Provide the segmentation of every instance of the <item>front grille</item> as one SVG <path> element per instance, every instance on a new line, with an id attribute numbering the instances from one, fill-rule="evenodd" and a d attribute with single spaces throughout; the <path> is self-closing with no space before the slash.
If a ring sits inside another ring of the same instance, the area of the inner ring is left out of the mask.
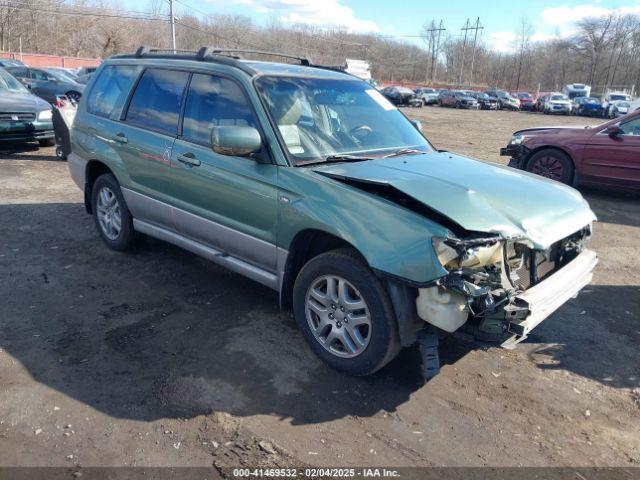
<path id="1" fill-rule="evenodd" d="M 34 121 L 36 117 L 35 113 L 0 113 L 0 121 Z"/>
<path id="2" fill-rule="evenodd" d="M 560 268 L 560 250 L 562 242 L 556 242 L 546 251 L 533 250 L 526 247 L 522 247 L 520 252 L 523 259 L 522 263 L 516 270 L 512 272 L 512 279 L 515 286 L 521 290 L 526 290 L 543 280 L 555 272 Z"/>

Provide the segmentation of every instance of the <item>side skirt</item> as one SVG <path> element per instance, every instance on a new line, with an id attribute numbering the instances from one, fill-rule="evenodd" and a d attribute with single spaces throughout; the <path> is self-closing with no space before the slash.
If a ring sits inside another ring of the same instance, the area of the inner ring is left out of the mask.
<path id="1" fill-rule="evenodd" d="M 279 291 L 280 287 L 280 280 L 279 276 L 275 274 L 241 260 L 228 254 L 163 228 L 134 218 L 133 222 L 135 230 L 148 235 L 175 245 L 207 259 L 236 273 L 240 274 L 260 283 L 274 290 Z"/>

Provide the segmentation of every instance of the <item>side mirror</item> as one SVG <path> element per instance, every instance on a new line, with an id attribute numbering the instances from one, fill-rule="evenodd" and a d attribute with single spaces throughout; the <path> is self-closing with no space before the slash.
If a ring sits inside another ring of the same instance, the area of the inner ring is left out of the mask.
<path id="1" fill-rule="evenodd" d="M 411 121 L 412 125 L 419 131 L 422 132 L 422 123 L 418 120 L 414 120 L 416 119 L 412 120 Z"/>
<path id="2" fill-rule="evenodd" d="M 217 126 L 212 128 L 211 137 L 211 142 L 213 151 L 219 154 L 223 155 L 245 157 L 249 156 L 260 151 L 262 147 L 262 140 L 259 131 L 253 127 L 243 126 Z"/>
<path id="3" fill-rule="evenodd" d="M 608 126 L 606 130 L 607 134 L 611 137 L 615 137 L 621 133 L 620 125 L 621 124 L 617 123 L 616 124 Z"/>

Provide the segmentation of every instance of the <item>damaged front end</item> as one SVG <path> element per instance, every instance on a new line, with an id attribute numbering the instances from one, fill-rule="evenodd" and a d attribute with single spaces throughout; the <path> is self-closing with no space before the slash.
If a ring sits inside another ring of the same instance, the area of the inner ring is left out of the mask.
<path id="1" fill-rule="evenodd" d="M 510 238 L 500 235 L 473 234 L 462 239 L 454 237 L 435 238 L 431 241 L 439 262 L 449 273 L 427 288 L 420 288 L 416 304 L 419 318 L 445 331 L 453 332 L 465 325 L 465 331 L 474 333 L 480 340 L 497 340 L 511 334 L 510 338 L 503 343 L 504 347 L 511 348 L 524 339 L 531 330 L 549 315 L 591 281 L 592 272 L 598 260 L 595 253 L 585 248 L 591 233 L 591 227 L 587 226 L 579 231 L 554 243 L 545 250 L 534 249 L 526 238 Z"/>

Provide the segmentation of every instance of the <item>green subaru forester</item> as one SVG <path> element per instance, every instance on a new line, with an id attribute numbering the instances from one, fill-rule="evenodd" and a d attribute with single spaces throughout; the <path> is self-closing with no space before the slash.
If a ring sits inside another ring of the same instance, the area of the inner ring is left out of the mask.
<path id="1" fill-rule="evenodd" d="M 358 376 L 373 373 L 394 358 L 402 347 L 418 343 L 424 353 L 426 377 L 437 371 L 437 333 L 461 331 L 500 340 L 509 349 L 528 336 L 528 332 L 590 282 L 598 257 L 585 247 L 595 216 L 581 195 L 570 187 L 500 165 L 486 163 L 435 149 L 412 122 L 370 85 L 339 70 L 313 65 L 302 57 L 292 64 L 244 60 L 235 52 L 205 48 L 193 54 L 151 50 L 142 46 L 135 54 L 115 56 L 104 62 L 92 79 L 75 117 L 69 166 L 72 177 L 84 191 L 87 211 L 93 214 L 99 235 L 111 249 L 126 250 L 141 233 L 178 245 L 278 291 L 283 308 L 290 308 L 312 350 L 333 368 Z"/>

